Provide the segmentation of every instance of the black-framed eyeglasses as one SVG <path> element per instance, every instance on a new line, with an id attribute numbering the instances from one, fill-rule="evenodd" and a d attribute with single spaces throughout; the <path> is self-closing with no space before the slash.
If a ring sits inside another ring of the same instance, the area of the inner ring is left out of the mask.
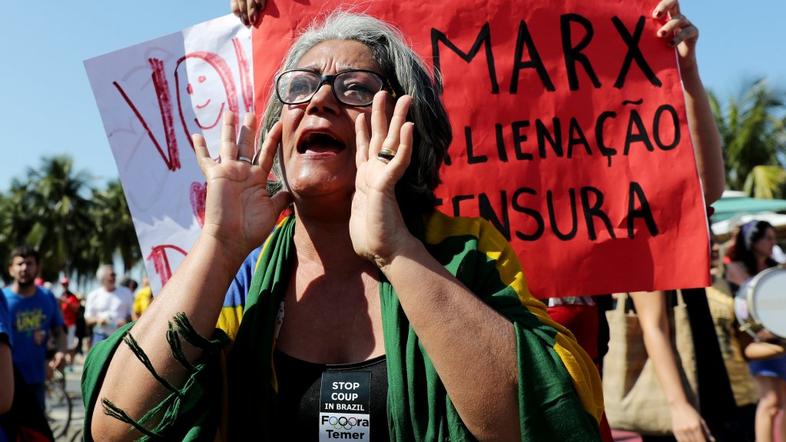
<path id="1" fill-rule="evenodd" d="M 395 97 L 395 94 L 387 81 L 379 74 L 373 71 L 358 69 L 348 70 L 332 75 L 321 75 L 313 71 L 304 69 L 293 69 L 281 73 L 276 80 L 276 93 L 278 98 L 282 103 L 290 105 L 303 104 L 309 102 L 320 88 L 325 84 L 331 84 L 333 94 L 337 101 L 349 106 L 358 107 L 368 106 L 372 104 L 374 95 L 387 87 Z"/>

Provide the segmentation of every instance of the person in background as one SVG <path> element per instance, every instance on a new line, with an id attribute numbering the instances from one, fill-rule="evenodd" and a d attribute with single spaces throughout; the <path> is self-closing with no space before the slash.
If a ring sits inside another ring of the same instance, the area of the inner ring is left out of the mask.
<path id="1" fill-rule="evenodd" d="M 26 384 L 22 373 L 13 365 L 12 346 L 13 325 L 6 300 L 5 295 L 0 295 L 0 442 L 33 441 L 50 441 L 54 440 L 45 415 L 39 404 L 36 393 L 30 385 Z"/>
<path id="2" fill-rule="evenodd" d="M 91 345 L 91 334 L 85 319 L 85 301 L 84 297 L 80 295 L 79 298 L 79 305 L 76 317 L 76 337 L 75 354 L 82 355 L 84 354 L 84 341 L 87 337 L 88 349 Z"/>
<path id="3" fill-rule="evenodd" d="M 75 353 L 77 344 L 76 331 L 76 324 L 80 306 L 80 302 L 77 296 L 69 290 L 70 281 L 68 277 L 64 277 L 59 281 L 63 289 L 59 299 L 62 316 L 67 332 L 67 345 L 68 351 L 66 355 L 66 363 L 69 367 L 73 362 L 73 357 Z"/>
<path id="4" fill-rule="evenodd" d="M 14 394 L 14 386 L 13 369 L 11 347 L 11 334 L 12 326 L 5 296 L 0 296 L 0 414 L 4 414 L 10 409 Z M 2 430 L 0 427 L 0 441 L 3 440 Z"/>
<path id="5" fill-rule="evenodd" d="M 720 137 L 710 105 L 709 99 L 699 74 L 696 47 L 699 37 L 699 29 L 682 14 L 678 0 L 665 0 L 658 3 L 652 12 L 653 17 L 663 19 L 666 23 L 658 30 L 657 37 L 675 47 L 685 98 L 687 121 L 691 136 L 705 202 L 708 206 L 720 198 L 725 186 L 725 176 Z M 609 305 L 611 301 L 609 296 L 597 297 L 582 296 L 569 298 L 552 298 L 547 300 L 550 315 L 558 322 L 574 332 L 579 342 L 598 363 L 602 359 L 607 347 L 603 341 L 608 341 L 608 326 L 603 309 L 598 305 Z M 675 435 L 690 439 L 701 433 L 703 426 L 698 413 L 694 410 L 677 416 Z M 236 8 L 233 12 L 241 18 L 255 16 L 260 7 L 254 0 L 233 0 Z M 657 316 L 651 318 L 645 314 L 645 323 L 653 319 L 652 330 L 656 330 L 660 321 Z M 655 316 L 665 312 L 663 308 L 656 308 Z M 639 301 L 648 304 L 656 299 L 651 298 Z"/>
<path id="6" fill-rule="evenodd" d="M 735 301 L 737 318 L 748 318 L 747 304 L 743 293 L 747 283 L 760 272 L 777 265 L 777 263 L 771 256 L 776 239 L 774 226 L 765 221 L 750 221 L 742 226 L 735 237 L 733 248 L 729 255 L 731 262 L 727 265 L 725 277 L 736 296 Z M 786 356 L 764 360 L 751 360 L 748 365 L 759 388 L 759 401 L 756 412 L 755 425 L 757 442 L 769 442 L 775 440 L 775 434 L 779 434 L 781 442 L 786 440 L 786 426 L 782 421 L 776 426 L 776 416 L 786 408 Z M 765 330 L 756 333 L 756 340 L 765 342 L 773 340 L 774 336 Z"/>
<path id="7" fill-rule="evenodd" d="M 142 286 L 135 294 L 132 316 L 132 320 L 137 320 L 153 301 L 153 292 L 148 278 L 144 277 L 142 280 Z"/>
<path id="8" fill-rule="evenodd" d="M 750 341 L 750 337 L 740 331 L 734 307 L 734 295 L 723 275 L 724 269 L 719 246 L 713 235 L 711 239 L 712 249 L 712 263 L 711 272 L 713 284 L 705 290 L 719 345 L 731 386 L 735 402 L 736 408 L 734 415 L 727 423 L 729 430 L 736 436 L 734 440 L 741 442 L 753 442 L 755 438 L 755 417 L 758 398 L 757 386 L 748 368 L 744 354 L 745 345 Z"/>
<path id="9" fill-rule="evenodd" d="M 677 354 L 674 342 L 680 336 L 672 336 L 670 313 L 676 306 L 678 300 L 676 292 L 644 292 L 630 293 L 639 320 L 646 350 L 660 385 L 670 405 L 672 428 L 672 436 L 642 436 L 643 441 L 703 441 L 736 442 L 753 441 L 752 413 L 746 423 L 744 412 L 752 409 L 740 409 L 739 404 L 751 404 L 750 389 L 738 399 L 739 387 L 734 383 L 745 379 L 746 369 L 742 361 L 743 373 L 740 377 L 741 350 L 737 345 L 737 364 L 730 363 L 728 356 L 730 350 L 727 344 L 730 323 L 728 308 L 730 304 L 723 304 L 723 299 L 718 300 L 715 291 L 711 288 L 680 289 L 688 319 L 693 350 L 693 354 L 687 355 Z M 697 402 L 692 401 L 694 393 L 683 388 L 682 373 L 687 369 L 696 370 L 690 374 L 697 380 L 696 390 Z M 713 313 L 727 318 L 719 332 Z M 685 357 L 691 357 L 696 364 L 682 365 Z M 731 297 L 725 298 L 730 303 Z M 748 382 L 753 382 L 748 375 Z"/>
<path id="10" fill-rule="evenodd" d="M 41 409 L 45 409 L 44 390 L 44 383 L 46 379 L 46 350 L 50 334 L 56 344 L 57 350 L 51 365 L 58 366 L 62 363 L 67 349 L 66 338 L 63 327 L 63 321 L 57 300 L 51 292 L 35 284 L 34 279 L 39 269 L 39 255 L 37 251 L 27 246 L 14 248 L 8 270 L 14 282 L 3 290 L 12 323 L 13 362 L 24 378 L 25 383 L 30 386 Z"/>
<path id="11" fill-rule="evenodd" d="M 129 289 L 132 293 L 136 292 L 138 285 L 137 281 L 129 277 L 125 277 L 121 280 L 120 285 Z"/>
<path id="12" fill-rule="evenodd" d="M 87 326 L 92 328 L 92 347 L 130 320 L 133 302 L 133 295 L 128 288 L 116 285 L 116 274 L 112 265 L 102 265 L 95 274 L 101 286 L 88 294 L 85 311 L 85 318 Z"/>
<path id="13" fill-rule="evenodd" d="M 708 441 L 713 440 L 710 430 L 705 421 L 691 402 L 688 394 L 683 387 L 680 374 L 681 368 L 671 340 L 671 333 L 669 323 L 669 297 L 666 292 L 634 292 L 630 293 L 641 326 L 643 338 L 649 360 L 652 361 L 657 378 L 670 406 L 672 425 L 672 436 L 642 436 L 642 441 L 647 442 L 664 441 Z"/>
<path id="14" fill-rule="evenodd" d="M 10 339 L 11 335 L 11 324 L 6 301 L 4 296 L 0 296 L 0 416 L 11 410 L 15 389 L 14 388 L 14 377 Z M 8 442 L 8 436 L 0 419 L 0 442 Z"/>

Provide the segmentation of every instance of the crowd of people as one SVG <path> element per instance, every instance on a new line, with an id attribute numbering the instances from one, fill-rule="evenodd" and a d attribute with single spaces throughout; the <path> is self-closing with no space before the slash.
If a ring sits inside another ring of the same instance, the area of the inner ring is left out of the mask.
<path id="1" fill-rule="evenodd" d="M 98 268 L 97 276 L 100 286 L 85 297 L 71 291 L 71 281 L 67 276 L 60 279 L 61 294 L 56 297 L 52 290 L 53 285 L 38 278 L 41 269 L 38 251 L 28 246 L 19 246 L 11 252 L 8 270 L 13 282 L 4 288 L 0 301 L 0 442 L 23 440 L 52 440 L 52 435 L 45 417 L 45 382 L 52 377 L 54 370 L 68 370 L 78 357 L 82 359 L 89 349 L 121 325 L 131 320 L 133 297 L 128 287 L 137 284 L 127 277 L 120 286 L 115 286 L 115 275 L 111 264 Z M 140 294 L 149 306 L 150 293 L 148 288 Z"/>

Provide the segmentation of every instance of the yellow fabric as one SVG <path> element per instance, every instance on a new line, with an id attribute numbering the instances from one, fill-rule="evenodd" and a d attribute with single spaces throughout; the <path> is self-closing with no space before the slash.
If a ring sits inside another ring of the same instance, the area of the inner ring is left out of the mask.
<path id="1" fill-rule="evenodd" d="M 240 325 L 241 320 L 243 313 L 243 306 L 230 306 L 228 307 L 222 307 L 217 323 L 217 327 L 223 331 L 234 341 L 235 338 Z"/>
<path id="2" fill-rule="evenodd" d="M 592 415 L 599 423 L 604 408 L 603 403 L 602 386 L 600 376 L 591 358 L 578 344 L 573 334 L 568 329 L 552 320 L 548 314 L 545 305 L 530 293 L 526 280 L 516 255 L 505 238 L 488 221 L 478 218 L 450 217 L 436 211 L 430 218 L 427 229 L 426 244 L 437 244 L 452 236 L 471 235 L 479 239 L 478 249 L 484 252 L 488 257 L 496 262 L 496 266 L 502 281 L 516 291 L 523 306 L 543 323 L 557 330 L 555 350 L 563 362 L 586 411 Z"/>
<path id="3" fill-rule="evenodd" d="M 136 317 L 140 317 L 143 313 L 149 306 L 152 302 L 153 296 L 151 287 L 143 287 L 136 292 L 133 305 L 133 311 Z"/>

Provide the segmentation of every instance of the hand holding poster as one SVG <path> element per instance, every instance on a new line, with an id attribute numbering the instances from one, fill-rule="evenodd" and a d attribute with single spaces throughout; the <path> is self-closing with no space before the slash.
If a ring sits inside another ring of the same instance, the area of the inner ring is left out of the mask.
<path id="1" fill-rule="evenodd" d="M 402 0 L 394 3 L 369 1 L 361 11 L 398 25 L 416 50 L 442 74 L 444 101 L 451 118 L 453 138 L 440 189 L 441 210 L 449 214 L 487 217 L 515 245 L 534 294 L 540 297 L 591 294 L 628 290 L 698 286 L 708 283 L 708 255 L 706 223 L 674 51 L 654 35 L 661 23 L 649 17 L 653 1 L 552 2 L 533 0 L 524 5 L 513 2 L 492 3 L 464 0 L 451 1 L 450 5 Z M 86 62 L 149 268 L 164 283 L 197 236 L 204 185 L 191 153 L 189 134 L 202 130 L 211 148 L 217 146 L 217 123 L 223 110 L 251 111 L 249 63 L 246 32 L 233 17 L 225 17 L 167 37 Z M 269 5 L 253 35 L 253 72 L 257 109 L 265 103 L 277 68 L 297 32 L 312 19 L 342 4 L 336 0 L 311 4 L 292 2 Z M 212 95 L 201 95 L 201 85 L 213 85 Z"/>

